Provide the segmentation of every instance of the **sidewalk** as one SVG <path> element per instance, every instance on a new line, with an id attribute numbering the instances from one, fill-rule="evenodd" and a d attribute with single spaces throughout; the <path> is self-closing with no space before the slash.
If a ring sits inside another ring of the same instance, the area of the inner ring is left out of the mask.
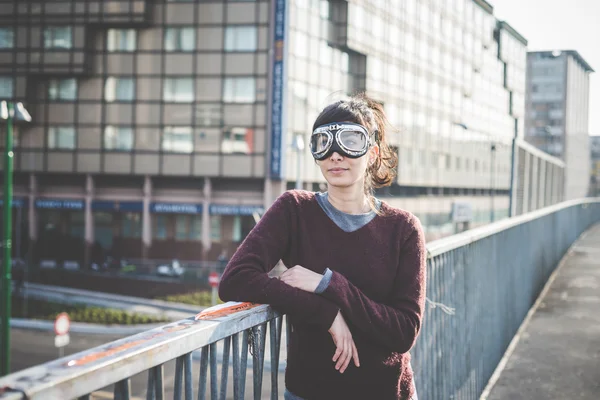
<path id="1" fill-rule="evenodd" d="M 542 293 L 536 304 L 530 317 L 523 325 L 501 364 L 505 363 L 504 368 L 492 378 L 491 382 L 495 382 L 488 394 L 484 393 L 480 399 L 495 400 L 505 399 L 558 400 L 570 399 L 595 400 L 600 399 L 600 223 L 581 235 L 564 258 L 552 277 L 546 291 Z"/>

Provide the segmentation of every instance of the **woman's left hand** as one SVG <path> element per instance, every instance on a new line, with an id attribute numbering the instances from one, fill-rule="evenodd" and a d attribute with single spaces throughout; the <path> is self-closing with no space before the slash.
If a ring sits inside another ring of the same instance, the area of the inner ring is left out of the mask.
<path id="1" fill-rule="evenodd" d="M 298 265 L 288 269 L 281 274 L 279 279 L 289 285 L 311 293 L 315 291 L 320 282 L 324 275 L 322 275 Z"/>

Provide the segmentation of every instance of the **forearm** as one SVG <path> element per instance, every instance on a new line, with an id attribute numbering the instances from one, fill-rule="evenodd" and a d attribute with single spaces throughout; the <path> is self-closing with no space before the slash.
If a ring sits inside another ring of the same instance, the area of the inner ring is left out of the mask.
<path id="1" fill-rule="evenodd" d="M 371 299 L 339 273 L 333 272 L 332 278 L 327 288 L 321 295 L 337 305 L 346 319 L 352 323 L 355 327 L 375 341 L 395 351 L 402 353 L 406 352 L 413 346 L 420 329 L 422 306 L 407 296 L 405 299 L 400 298 L 396 299 L 393 306 L 376 302 Z"/>
<path id="2" fill-rule="evenodd" d="M 245 301 L 271 305 L 280 312 L 287 314 L 293 314 L 297 321 L 316 325 L 326 330 L 330 327 L 340 308 L 332 302 L 314 293 L 307 292 L 290 286 L 276 278 L 271 278 L 265 273 L 248 266 L 238 266 L 228 270 L 219 288 L 219 294 L 222 300 Z"/>

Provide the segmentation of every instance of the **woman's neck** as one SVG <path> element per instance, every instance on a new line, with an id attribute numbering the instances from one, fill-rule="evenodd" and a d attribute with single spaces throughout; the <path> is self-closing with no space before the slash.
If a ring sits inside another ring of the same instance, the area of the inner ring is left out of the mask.
<path id="1" fill-rule="evenodd" d="M 345 213 L 352 214 L 361 214 L 369 212 L 370 210 L 369 202 L 367 196 L 362 188 L 355 186 L 343 188 L 328 185 L 328 199 L 332 206 Z"/>

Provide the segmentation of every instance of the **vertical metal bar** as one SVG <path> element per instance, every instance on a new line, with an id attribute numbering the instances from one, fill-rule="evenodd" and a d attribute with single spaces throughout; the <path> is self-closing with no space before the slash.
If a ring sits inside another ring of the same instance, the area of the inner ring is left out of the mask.
<path id="1" fill-rule="evenodd" d="M 184 356 L 185 363 L 184 368 L 185 366 L 185 400 L 192 400 L 193 396 L 193 392 L 192 369 L 192 353 L 190 352 Z"/>
<path id="2" fill-rule="evenodd" d="M 115 382 L 114 389 L 114 399 L 117 400 L 129 400 L 130 398 L 130 379 L 128 378 L 123 380 L 116 383 Z"/>
<path id="3" fill-rule="evenodd" d="M 210 351 L 210 378 L 211 396 L 211 400 L 218 400 L 218 393 L 217 370 L 217 343 L 213 343 L 209 345 Z"/>
<path id="4" fill-rule="evenodd" d="M 206 400 L 206 387 L 208 364 L 209 350 L 208 345 L 202 348 L 201 353 L 201 361 L 199 377 L 198 400 Z"/>
<path id="5" fill-rule="evenodd" d="M 179 356 L 181 357 L 177 357 L 176 362 L 174 382 L 174 400 L 181 400 L 183 390 L 182 389 L 183 377 L 183 373 L 184 361 L 183 356 Z"/>
<path id="6" fill-rule="evenodd" d="M 271 360 L 271 400 L 278 400 L 278 378 L 279 362 L 280 350 L 281 336 L 283 317 L 278 318 L 270 321 L 270 338 Z"/>
<path id="7" fill-rule="evenodd" d="M 163 365 L 159 365 L 159 366 L 154 367 L 155 371 L 155 392 L 156 400 L 163 400 L 164 398 L 164 372 Z"/>
<path id="8" fill-rule="evenodd" d="M 221 378 L 220 400 L 226 400 L 227 388 L 229 363 L 230 351 L 231 337 L 228 337 L 223 340 L 223 352 Z"/>
<path id="9" fill-rule="evenodd" d="M 147 400 L 155 400 L 155 381 L 156 379 L 155 374 L 155 370 L 156 369 L 152 368 L 148 370 L 147 388 L 146 399 Z"/>
<path id="10" fill-rule="evenodd" d="M 233 384 L 234 400 L 240 400 L 239 393 L 240 363 L 239 344 L 239 333 L 237 333 L 232 336 L 232 342 L 233 352 L 232 356 L 233 360 Z"/>
<path id="11" fill-rule="evenodd" d="M 261 400 L 262 384 L 265 346 L 266 336 L 266 323 L 264 323 L 259 326 L 252 328 L 254 335 L 253 348 L 254 352 L 253 357 L 253 382 L 254 400 Z"/>
<path id="12" fill-rule="evenodd" d="M 245 394 L 246 378 L 247 368 L 248 348 L 249 328 L 243 332 L 242 339 L 241 357 L 240 368 L 240 377 L 238 382 L 240 395 L 240 399 L 245 399 Z"/>
<path id="13" fill-rule="evenodd" d="M 12 203 L 13 181 L 13 114 L 14 111 L 12 102 L 8 102 L 7 130 L 6 133 L 4 155 L 4 192 L 3 215 L 3 233 L 2 237 L 3 257 L 1 283 L 1 289 L 3 301 L 1 320 L 1 326 L 0 349 L 1 355 L 0 376 L 8 375 L 10 371 L 10 329 L 11 307 L 11 266 L 12 234 L 11 230 L 12 226 Z"/>

